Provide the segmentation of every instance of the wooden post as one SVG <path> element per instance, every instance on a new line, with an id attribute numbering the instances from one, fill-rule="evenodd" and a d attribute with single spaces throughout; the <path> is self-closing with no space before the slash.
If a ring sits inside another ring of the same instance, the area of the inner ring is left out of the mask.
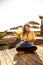
<path id="1" fill-rule="evenodd" d="M 43 38 L 43 16 L 39 16 L 39 17 L 41 20 L 41 35 Z"/>

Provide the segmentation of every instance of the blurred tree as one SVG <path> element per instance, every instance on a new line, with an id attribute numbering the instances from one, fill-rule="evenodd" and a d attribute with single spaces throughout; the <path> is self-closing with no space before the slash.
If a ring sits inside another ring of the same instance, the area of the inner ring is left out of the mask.
<path id="1" fill-rule="evenodd" d="M 4 37 L 6 34 L 8 30 L 3 31 L 5 32 L 0 33 L 0 39 Z"/>

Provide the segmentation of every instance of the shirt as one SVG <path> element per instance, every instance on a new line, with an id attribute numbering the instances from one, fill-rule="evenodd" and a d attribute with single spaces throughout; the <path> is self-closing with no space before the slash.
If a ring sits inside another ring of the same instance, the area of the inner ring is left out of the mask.
<path id="1" fill-rule="evenodd" d="M 35 37 L 35 33 L 33 32 L 29 32 L 28 37 L 26 32 L 24 35 L 22 33 L 21 36 L 20 35 L 21 39 L 21 40 L 26 41 L 34 42 L 36 40 Z"/>

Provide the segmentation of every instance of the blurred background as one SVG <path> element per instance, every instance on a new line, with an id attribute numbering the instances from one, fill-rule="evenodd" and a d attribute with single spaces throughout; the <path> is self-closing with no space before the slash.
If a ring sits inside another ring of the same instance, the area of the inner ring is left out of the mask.
<path id="1" fill-rule="evenodd" d="M 41 23 L 39 17 L 39 15 L 43 15 L 43 0 L 0 0 L 0 31 L 3 31 L 7 29 L 9 30 L 11 28 L 16 26 L 23 25 L 27 22 L 32 21 L 38 22 L 40 26 Z"/>

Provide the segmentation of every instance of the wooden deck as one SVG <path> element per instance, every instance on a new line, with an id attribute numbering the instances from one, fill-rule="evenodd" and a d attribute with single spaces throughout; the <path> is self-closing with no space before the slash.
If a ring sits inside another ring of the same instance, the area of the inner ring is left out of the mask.
<path id="1" fill-rule="evenodd" d="M 37 53 L 31 53 L 20 55 L 16 55 L 17 52 L 16 52 L 15 48 L 11 49 L 7 49 L 7 50 L 0 51 L 0 59 L 1 65 L 43 65 L 43 45 L 39 45 L 37 46 L 38 48 L 36 52 Z"/>

